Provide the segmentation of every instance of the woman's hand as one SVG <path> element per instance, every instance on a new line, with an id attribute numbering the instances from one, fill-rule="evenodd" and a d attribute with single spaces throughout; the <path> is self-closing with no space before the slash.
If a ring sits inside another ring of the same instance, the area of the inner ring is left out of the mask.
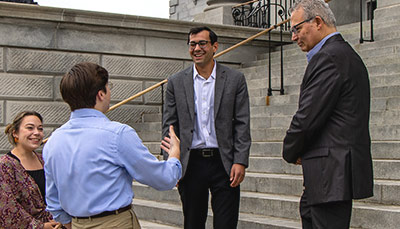
<path id="1" fill-rule="evenodd" d="M 51 229 L 55 228 L 58 224 L 58 223 L 52 220 L 52 221 L 45 223 L 44 222 L 44 227 L 42 228 L 47 229 Z"/>

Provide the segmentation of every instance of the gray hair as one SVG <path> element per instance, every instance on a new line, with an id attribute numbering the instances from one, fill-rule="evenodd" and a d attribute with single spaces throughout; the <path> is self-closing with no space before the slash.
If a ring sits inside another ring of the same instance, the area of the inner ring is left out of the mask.
<path id="1" fill-rule="evenodd" d="M 329 26 L 332 27 L 336 27 L 336 20 L 334 15 L 332 11 L 329 7 L 329 5 L 322 0 L 297 0 L 294 4 L 290 9 L 290 13 L 301 8 L 304 10 L 304 20 L 308 19 L 313 18 L 317 16 L 320 16 L 325 23 Z"/>

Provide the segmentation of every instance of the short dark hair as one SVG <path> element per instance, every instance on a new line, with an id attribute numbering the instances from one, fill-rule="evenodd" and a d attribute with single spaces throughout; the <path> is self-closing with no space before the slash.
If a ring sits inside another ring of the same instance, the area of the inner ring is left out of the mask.
<path id="1" fill-rule="evenodd" d="M 17 143 L 13 135 L 14 132 L 18 133 L 20 126 L 23 120 L 26 116 L 34 116 L 38 117 L 41 122 L 43 123 L 43 119 L 41 115 L 38 112 L 34 111 L 22 111 L 16 115 L 12 123 L 8 124 L 5 129 L 5 133 L 7 136 L 10 143 L 15 146 Z"/>
<path id="2" fill-rule="evenodd" d="M 201 26 L 203 27 L 197 27 L 191 28 L 188 34 L 187 44 L 188 43 L 189 45 L 190 39 L 190 35 L 197 34 L 205 30 L 209 32 L 209 36 L 210 38 L 211 44 L 214 44 L 218 39 L 217 35 L 209 28 L 205 26 Z"/>
<path id="3" fill-rule="evenodd" d="M 106 92 L 106 85 L 108 82 L 109 75 L 106 69 L 94 63 L 86 62 L 82 62 L 72 67 L 71 70 L 64 75 L 60 83 L 60 91 L 63 99 L 70 107 L 72 111 L 82 108 L 93 108 L 96 104 L 96 96 L 99 90 Z"/>

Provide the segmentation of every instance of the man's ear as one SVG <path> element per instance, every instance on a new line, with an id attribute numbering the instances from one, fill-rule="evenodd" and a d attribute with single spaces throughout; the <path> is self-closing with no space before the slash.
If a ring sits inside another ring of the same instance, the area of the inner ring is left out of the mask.
<path id="1" fill-rule="evenodd" d="M 99 90 L 96 96 L 96 99 L 100 100 L 98 101 L 103 101 L 105 97 L 105 92 L 103 90 Z"/>
<path id="2" fill-rule="evenodd" d="M 325 23 L 321 17 L 320 16 L 316 16 L 314 20 L 315 20 L 317 29 L 320 30 L 321 29 L 323 24 L 325 24 Z"/>
<path id="3" fill-rule="evenodd" d="M 213 51 L 214 55 L 217 51 L 218 49 L 218 42 L 216 42 L 212 45 Z"/>

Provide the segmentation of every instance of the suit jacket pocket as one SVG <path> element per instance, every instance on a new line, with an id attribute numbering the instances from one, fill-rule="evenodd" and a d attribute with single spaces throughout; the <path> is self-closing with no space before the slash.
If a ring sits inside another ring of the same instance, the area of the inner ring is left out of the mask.
<path id="1" fill-rule="evenodd" d="M 303 155 L 302 159 L 305 160 L 313 158 L 322 157 L 327 157 L 329 154 L 329 148 L 319 148 L 317 149 L 316 149 L 309 151 Z"/>
<path id="2" fill-rule="evenodd" d="M 309 151 L 303 155 L 302 160 L 302 164 L 304 181 L 305 191 L 307 196 L 307 200 L 308 204 L 312 204 L 323 203 L 327 193 L 328 185 L 328 180 L 329 180 L 326 169 L 327 169 L 327 162 L 329 154 L 329 148 L 320 148 Z"/>

